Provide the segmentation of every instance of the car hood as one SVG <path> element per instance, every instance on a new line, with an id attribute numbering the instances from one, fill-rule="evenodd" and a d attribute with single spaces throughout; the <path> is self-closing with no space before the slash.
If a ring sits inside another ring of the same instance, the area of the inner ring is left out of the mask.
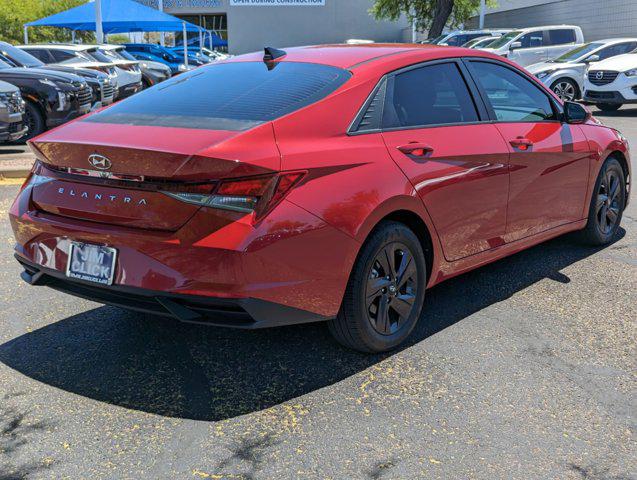
<path id="1" fill-rule="evenodd" d="M 613 57 L 591 64 L 590 70 L 604 70 L 625 71 L 630 69 L 637 68 L 637 54 L 633 53 L 629 53 Z"/>
<path id="2" fill-rule="evenodd" d="M 107 78 L 108 76 L 104 73 L 94 70 L 86 68 L 78 68 L 62 65 L 54 64 L 56 65 L 49 65 L 45 67 L 42 67 L 42 69 L 49 70 L 53 70 L 61 72 L 69 73 L 75 75 L 80 76 L 86 79 L 91 79 L 98 80 L 101 78 Z"/>
<path id="3" fill-rule="evenodd" d="M 557 70 L 572 68 L 576 68 L 585 64 L 578 63 L 560 62 L 541 62 L 534 64 L 525 68 L 531 73 L 536 74 L 544 71 Z"/>
<path id="4" fill-rule="evenodd" d="M 12 78 L 45 79 L 56 80 L 64 82 L 79 82 L 84 83 L 84 79 L 77 75 L 71 73 L 35 68 L 20 68 L 9 68 L 0 70 L 0 74 L 3 78 L 14 77 Z"/>
<path id="5" fill-rule="evenodd" d="M 11 93 L 15 92 L 19 90 L 19 88 L 7 82 L 1 81 L 0 79 L 0 93 Z"/>

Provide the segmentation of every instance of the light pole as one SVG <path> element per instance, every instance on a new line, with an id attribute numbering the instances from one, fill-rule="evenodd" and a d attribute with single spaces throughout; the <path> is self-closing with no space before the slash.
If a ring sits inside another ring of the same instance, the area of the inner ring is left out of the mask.
<path id="1" fill-rule="evenodd" d="M 104 39 L 102 24 L 102 19 L 101 0 L 95 0 L 95 13 L 96 35 L 96 40 L 98 44 L 102 44 Z"/>
<path id="2" fill-rule="evenodd" d="M 161 31 L 163 32 L 160 32 L 160 44 L 161 46 L 165 46 L 165 32 Z M 159 11 L 163 12 L 163 0 L 158 0 L 158 7 Z"/>
<path id="3" fill-rule="evenodd" d="M 480 12 L 479 23 L 479 28 L 482 29 L 484 28 L 484 24 L 486 9 L 486 0 L 481 0 Z"/>

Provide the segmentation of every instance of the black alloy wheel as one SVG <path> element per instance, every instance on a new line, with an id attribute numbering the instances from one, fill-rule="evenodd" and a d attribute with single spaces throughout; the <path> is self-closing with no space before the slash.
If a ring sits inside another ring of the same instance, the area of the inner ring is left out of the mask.
<path id="1" fill-rule="evenodd" d="M 418 290 L 416 266 L 413 255 L 407 246 L 399 242 L 392 242 L 379 251 L 374 260 L 368 277 L 366 289 L 367 319 L 375 330 L 382 335 L 391 335 L 400 329 L 410 317 L 414 307 Z"/>
<path id="2" fill-rule="evenodd" d="M 605 245 L 611 242 L 615 237 L 620 225 L 626 201 L 626 182 L 623 169 L 618 159 L 611 157 L 605 161 L 598 175 L 593 192 L 589 209 L 588 221 L 586 226 L 581 233 L 582 240 L 586 243 L 597 246 Z"/>
<path id="3" fill-rule="evenodd" d="M 330 331 L 337 341 L 349 348 L 368 353 L 388 352 L 403 343 L 413 330 L 420 316 L 424 302 L 427 274 L 425 254 L 420 240 L 413 231 L 405 224 L 393 221 L 383 221 L 371 233 L 361 248 L 352 270 L 338 315 L 327 323 Z"/>
<path id="4" fill-rule="evenodd" d="M 623 201 L 621 183 L 624 179 L 620 179 L 618 172 L 612 169 L 608 169 L 603 172 L 597 193 L 596 210 L 595 214 L 598 228 L 603 235 L 608 235 L 616 229 L 620 215 Z"/>

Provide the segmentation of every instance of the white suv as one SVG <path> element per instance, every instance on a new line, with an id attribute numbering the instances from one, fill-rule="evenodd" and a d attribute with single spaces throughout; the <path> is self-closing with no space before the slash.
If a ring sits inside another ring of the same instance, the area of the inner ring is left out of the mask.
<path id="1" fill-rule="evenodd" d="M 577 26 L 561 25 L 536 27 L 514 30 L 504 35 L 482 50 L 488 51 L 506 57 L 522 66 L 527 66 L 535 63 L 542 62 L 555 58 L 570 50 L 576 46 L 584 43 L 584 38 L 581 28 Z"/>
<path id="2" fill-rule="evenodd" d="M 637 51 L 617 56 L 595 63 L 590 66 L 584 86 L 584 100 L 596 104 L 602 111 L 613 111 L 618 109 L 624 104 L 637 103 Z"/>

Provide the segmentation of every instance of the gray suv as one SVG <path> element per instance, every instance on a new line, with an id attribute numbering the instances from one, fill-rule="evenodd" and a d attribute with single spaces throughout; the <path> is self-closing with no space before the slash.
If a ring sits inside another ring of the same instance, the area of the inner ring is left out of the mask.
<path id="1" fill-rule="evenodd" d="M 23 122 L 23 117 L 25 106 L 20 91 L 17 87 L 6 82 L 0 81 L 0 142 L 16 141 L 27 133 L 27 128 Z"/>

